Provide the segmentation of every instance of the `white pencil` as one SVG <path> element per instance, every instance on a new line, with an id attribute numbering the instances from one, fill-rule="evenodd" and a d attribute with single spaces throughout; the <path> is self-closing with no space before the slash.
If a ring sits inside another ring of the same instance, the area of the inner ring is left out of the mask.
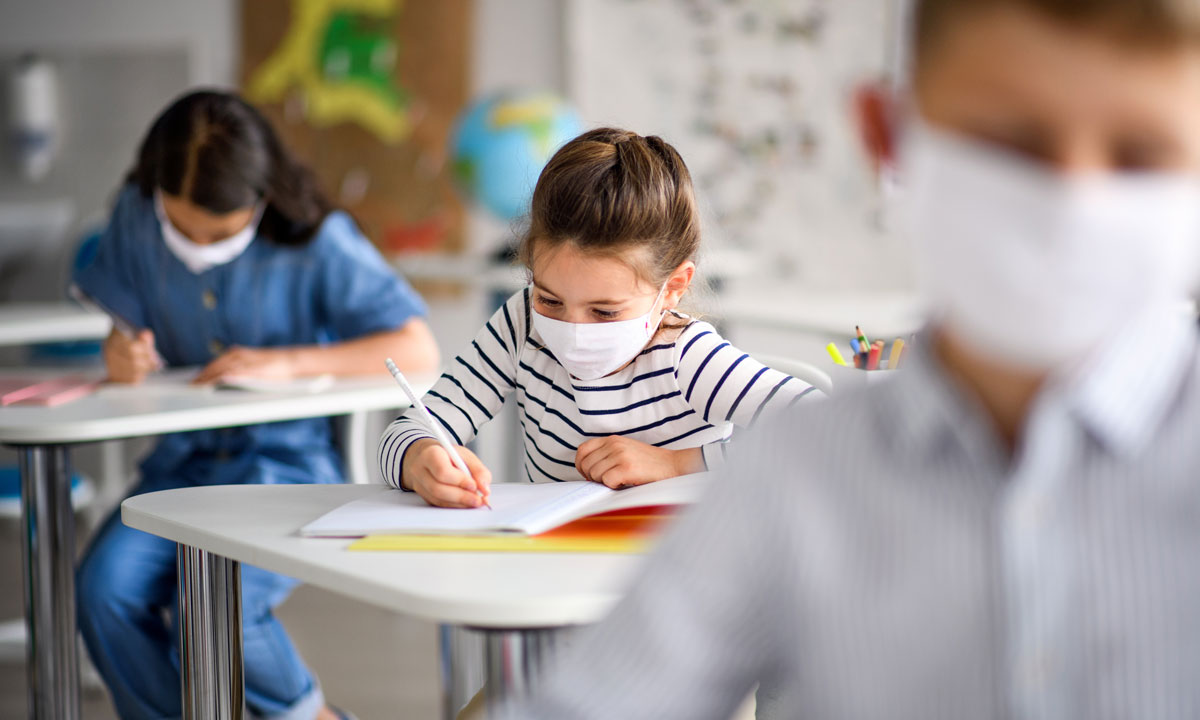
<path id="1" fill-rule="evenodd" d="M 413 390 L 402 373 L 391 359 L 387 357 L 386 365 L 390 373 L 408 397 L 411 405 L 422 413 L 429 429 L 437 441 L 447 452 L 455 468 L 470 478 L 474 478 L 465 462 L 452 443 L 441 424 L 432 414 Z M 477 488 L 476 492 L 489 510 L 492 509 L 483 492 Z"/>

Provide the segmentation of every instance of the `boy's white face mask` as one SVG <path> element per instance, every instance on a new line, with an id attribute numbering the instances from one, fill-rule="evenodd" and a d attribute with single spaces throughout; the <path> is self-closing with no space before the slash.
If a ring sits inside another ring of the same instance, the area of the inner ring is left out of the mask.
<path id="1" fill-rule="evenodd" d="M 214 267 L 228 263 L 240 256 L 249 246 L 256 236 L 264 207 L 262 203 L 257 206 L 253 217 L 246 227 L 227 238 L 208 244 L 200 244 L 193 242 L 172 224 L 163 207 L 160 191 L 156 189 L 154 195 L 154 204 L 164 243 L 174 256 L 178 259 L 194 274 L 200 274 Z"/>
<path id="2" fill-rule="evenodd" d="M 532 323 L 543 343 L 571 375 L 583 381 L 596 380 L 615 372 L 636 357 L 656 333 L 666 311 L 660 311 L 655 318 L 655 309 L 665 293 L 665 284 L 645 315 L 630 320 L 590 323 L 572 323 L 556 320 L 532 311 Z"/>
<path id="3" fill-rule="evenodd" d="M 1026 369 L 1043 371 L 1081 358 L 1132 319 L 1147 312 L 1177 312 L 1176 307 L 1194 288 L 1200 264 L 1200 177 L 1166 174 L 1063 176 L 987 146 L 917 123 L 908 132 L 901 160 L 904 223 L 914 245 L 919 281 L 939 325 L 975 352 Z"/>

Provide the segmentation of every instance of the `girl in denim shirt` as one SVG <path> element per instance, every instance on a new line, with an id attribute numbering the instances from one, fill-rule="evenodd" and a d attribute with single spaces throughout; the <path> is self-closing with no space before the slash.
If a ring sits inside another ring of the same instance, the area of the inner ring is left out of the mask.
<path id="1" fill-rule="evenodd" d="M 117 201 L 93 262 L 76 273 L 75 286 L 139 330 L 133 338 L 115 330 L 105 342 L 104 355 L 111 381 L 136 384 L 159 366 L 202 366 L 195 382 L 210 383 L 226 377 L 287 379 L 323 374 L 349 375 L 375 373 L 389 354 L 413 372 L 433 371 L 439 361 L 420 297 L 388 266 L 346 213 L 336 210 L 317 185 L 313 175 L 290 156 L 264 118 L 235 94 L 197 91 L 175 101 L 153 123 Z M 175 543 L 125 527 L 114 512 L 91 544 L 78 571 L 79 623 L 90 654 L 108 686 L 122 719 L 179 717 L 181 709 L 174 615 L 177 611 Z M 343 482 L 343 471 L 326 418 L 165 435 L 140 465 L 140 482 L 133 494 L 205 484 Z M 255 715 L 270 718 L 326 718 L 340 716 L 326 706 L 321 689 L 272 612 L 297 582 L 246 565 L 242 571 L 246 699 Z"/>

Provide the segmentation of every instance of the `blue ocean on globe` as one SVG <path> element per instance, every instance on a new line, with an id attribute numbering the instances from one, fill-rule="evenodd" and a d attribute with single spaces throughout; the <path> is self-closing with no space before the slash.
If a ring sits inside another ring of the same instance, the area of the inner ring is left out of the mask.
<path id="1" fill-rule="evenodd" d="M 501 219 L 509 221 L 525 216 L 528 212 L 534 187 L 542 168 L 557 149 L 583 131 L 583 123 L 578 113 L 560 98 L 547 92 L 500 92 L 486 97 L 468 106 L 460 117 L 451 139 L 451 152 L 456 183 L 467 196 Z"/>

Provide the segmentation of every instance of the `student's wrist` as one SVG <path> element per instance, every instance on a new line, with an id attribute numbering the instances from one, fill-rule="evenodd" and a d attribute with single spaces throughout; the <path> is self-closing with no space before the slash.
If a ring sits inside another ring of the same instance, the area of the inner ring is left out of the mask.
<path id="1" fill-rule="evenodd" d="M 288 347 L 279 349 L 281 356 L 288 368 L 290 375 L 295 378 L 319 375 L 323 373 L 314 357 L 314 350 L 319 349 L 312 347 Z"/>
<path id="2" fill-rule="evenodd" d="M 687 449 L 674 451 L 674 463 L 676 476 L 688 475 L 705 471 L 706 467 L 702 448 L 691 448 Z"/>
<path id="3" fill-rule="evenodd" d="M 401 471 L 399 481 L 399 487 L 403 490 L 411 492 L 415 492 L 415 487 L 410 479 L 412 474 L 409 469 L 410 459 L 415 462 L 420 456 L 424 449 L 430 445 L 437 445 L 436 440 L 429 438 L 421 438 L 414 441 L 406 447 L 402 454 L 400 465 Z"/>

